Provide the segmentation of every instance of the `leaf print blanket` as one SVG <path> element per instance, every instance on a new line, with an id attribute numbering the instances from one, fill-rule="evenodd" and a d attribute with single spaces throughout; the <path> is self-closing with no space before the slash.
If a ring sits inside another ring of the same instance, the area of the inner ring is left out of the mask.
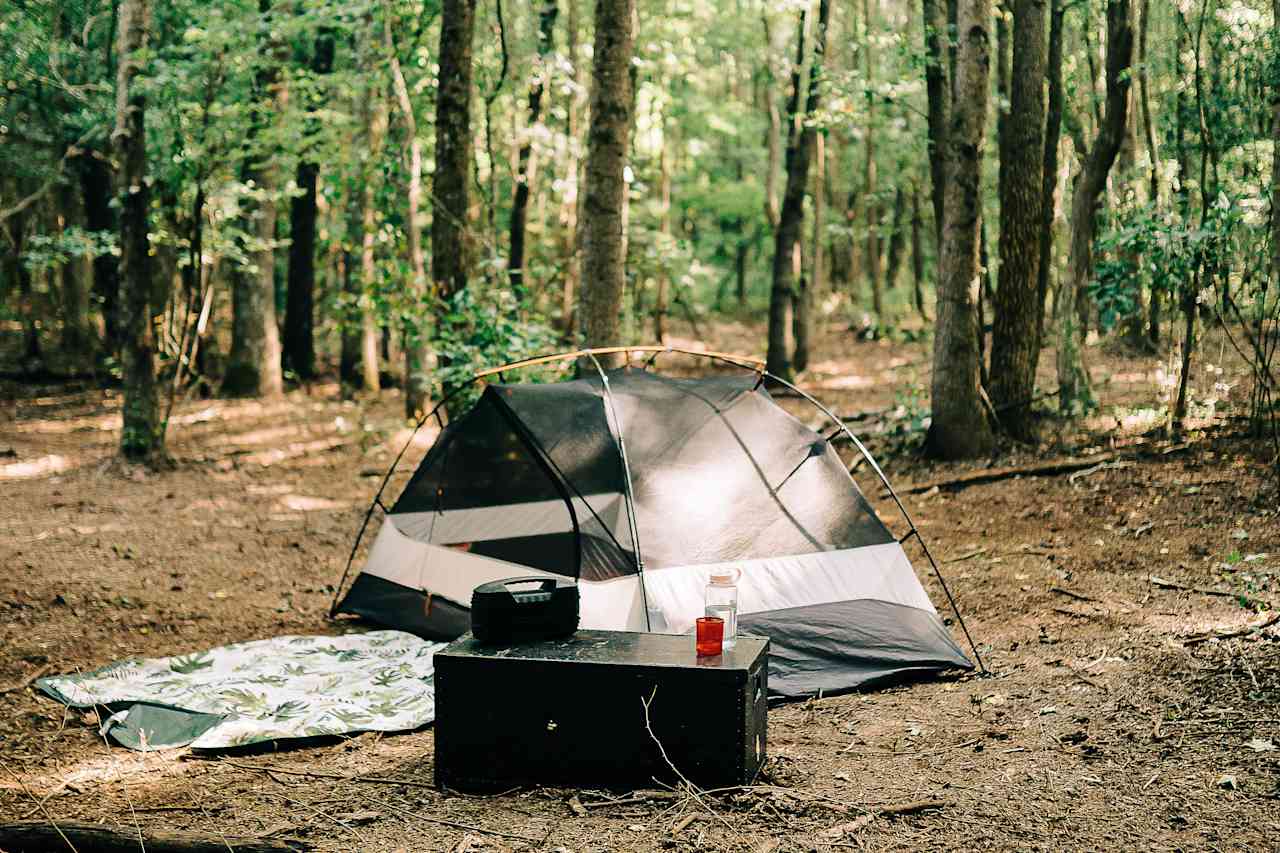
<path id="1" fill-rule="evenodd" d="M 142 750 L 188 746 L 195 748 L 226 748 L 273 740 L 342 734 L 357 731 L 402 731 L 424 726 L 435 718 L 433 654 L 446 644 L 432 643 L 400 631 L 378 631 L 340 636 L 288 636 L 223 646 L 204 652 L 168 658 L 123 660 L 85 674 L 41 678 L 35 686 L 57 700 L 73 707 L 105 706 L 103 732 L 124 746 Z"/>

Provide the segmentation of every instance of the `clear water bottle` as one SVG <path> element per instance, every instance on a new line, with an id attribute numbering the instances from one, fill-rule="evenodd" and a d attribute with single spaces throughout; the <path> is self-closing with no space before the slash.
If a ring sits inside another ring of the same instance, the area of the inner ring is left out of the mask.
<path id="1" fill-rule="evenodd" d="M 723 649 L 729 649 L 733 647 L 737 631 L 738 593 L 737 583 L 741 573 L 735 569 L 726 569 L 712 572 L 705 590 L 705 615 L 722 619 L 724 623 L 723 640 Z"/>

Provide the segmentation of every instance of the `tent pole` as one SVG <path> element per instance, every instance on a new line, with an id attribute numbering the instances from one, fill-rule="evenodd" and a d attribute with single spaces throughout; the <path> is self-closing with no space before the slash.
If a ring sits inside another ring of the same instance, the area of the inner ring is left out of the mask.
<path id="1" fill-rule="evenodd" d="M 352 565 L 375 508 L 381 504 L 381 497 L 396 469 L 418 433 L 427 420 L 434 416 L 440 421 L 438 413 L 448 402 L 460 392 L 482 378 L 477 375 L 453 389 L 440 400 L 430 411 L 423 414 L 416 423 L 414 428 L 384 476 L 366 513 L 358 532 L 330 606 L 329 615 L 330 620 L 336 616 L 340 599 Z"/>
<path id="2" fill-rule="evenodd" d="M 884 473 L 864 445 L 833 412 L 811 395 L 786 380 L 765 371 L 762 376 L 791 390 L 817 408 L 837 425 L 842 432 L 847 436 L 876 473 L 882 483 L 887 490 L 910 527 L 910 531 L 907 536 L 914 535 L 921 546 L 944 592 L 978 664 L 980 672 L 988 674 L 976 645 L 966 626 L 964 619 L 940 569 L 909 513 Z"/>
<path id="3" fill-rule="evenodd" d="M 593 352 L 586 350 L 601 379 L 609 414 L 608 420 L 611 425 L 620 456 L 624 477 L 625 494 L 629 526 L 634 550 L 637 573 L 645 614 L 646 630 L 652 631 L 644 579 L 643 560 L 634 508 L 634 498 L 631 474 L 620 423 L 618 419 L 607 375 Z"/>

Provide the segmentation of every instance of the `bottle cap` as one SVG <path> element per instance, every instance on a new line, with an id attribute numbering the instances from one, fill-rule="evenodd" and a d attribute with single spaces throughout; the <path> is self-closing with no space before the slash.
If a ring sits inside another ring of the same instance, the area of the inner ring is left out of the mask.
<path id="1" fill-rule="evenodd" d="M 736 583 L 740 574 L 739 570 L 733 569 L 714 572 L 710 575 L 710 582 L 714 584 L 719 584 L 728 585 Z"/>

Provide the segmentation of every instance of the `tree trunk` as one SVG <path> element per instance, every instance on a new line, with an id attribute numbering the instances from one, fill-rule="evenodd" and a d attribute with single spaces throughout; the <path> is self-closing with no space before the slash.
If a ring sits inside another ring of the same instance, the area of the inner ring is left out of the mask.
<path id="1" fill-rule="evenodd" d="M 35 316 L 33 277 L 31 271 L 23 261 L 27 224 L 27 211 L 19 210 L 12 213 L 3 223 L 8 231 L 11 247 L 5 257 L 7 272 L 6 278 L 16 283 L 18 308 L 21 319 L 23 341 L 21 363 L 24 372 L 33 372 L 39 369 L 43 360 L 37 320 Z"/>
<path id="2" fill-rule="evenodd" d="M 931 198 L 934 214 L 935 241 L 939 247 L 942 243 L 945 192 L 947 183 L 949 117 L 951 108 L 951 85 L 948 73 L 948 64 L 944 62 L 943 44 L 949 43 L 947 12 L 941 0 L 921 0 L 925 33 L 925 70 L 927 97 L 927 134 L 931 181 Z"/>
<path id="3" fill-rule="evenodd" d="M 1149 163 L 1149 200 L 1154 211 L 1160 209 L 1159 153 L 1149 91 L 1147 41 L 1150 18 L 1150 0 L 1142 0 L 1138 38 L 1138 79 L 1143 132 Z M 1160 289 L 1153 284 L 1150 290 L 1147 323 L 1147 340 L 1154 347 L 1158 345 L 1160 336 Z"/>
<path id="4" fill-rule="evenodd" d="M 1037 268 L 1037 298 L 1035 360 L 1038 366 L 1039 354 L 1043 348 L 1045 311 L 1049 284 L 1053 265 L 1054 227 L 1057 206 L 1058 158 L 1063 117 L 1063 34 L 1065 9 L 1064 0 L 1050 0 L 1051 4 L 1046 74 L 1048 82 L 1048 91 L 1044 138 L 1041 192 L 1043 201 L 1040 216 L 1039 260 Z"/>
<path id="5" fill-rule="evenodd" d="M 129 461 L 153 463 L 164 458 L 164 425 L 161 421 L 155 369 L 155 345 L 152 319 L 148 213 L 149 201 L 145 123 L 145 98 L 136 80 L 144 65 L 140 54 L 147 49 L 150 15 L 149 0 L 121 0 L 118 8 L 117 51 L 120 59 L 116 79 L 116 116 L 112 139 L 116 159 L 119 165 L 121 309 L 123 388 L 121 455 Z"/>
<path id="6" fill-rule="evenodd" d="M 872 35 L 871 0 L 863 0 L 864 43 L 862 49 L 864 59 L 865 95 L 867 114 L 864 136 L 864 172 L 863 193 L 865 229 L 865 268 L 872 299 L 873 311 L 879 323 L 884 321 L 881 235 L 881 210 L 877 193 L 877 171 L 875 157 L 875 125 L 874 56 Z"/>
<path id="7" fill-rule="evenodd" d="M 595 0 L 595 42 L 584 196 L 584 219 L 582 227 L 583 283 L 581 298 L 582 325 L 586 346 L 606 346 L 619 343 L 619 317 L 625 282 L 625 245 L 623 211 L 627 189 L 624 176 L 633 115 L 632 81 L 630 71 L 634 47 L 634 0 Z"/>
<path id="8" fill-rule="evenodd" d="M 278 79 L 278 66 L 271 62 L 257 74 L 249 133 L 253 142 L 241 172 L 242 182 L 255 188 L 258 199 L 256 203 L 246 198 L 241 203 L 250 212 L 244 230 L 256 232 L 258 248 L 244 250 L 252 259 L 255 270 L 240 269 L 234 274 L 232 344 L 222 391 L 233 396 L 274 396 L 283 392 L 280 339 L 275 300 L 275 252 L 277 217 L 278 169 L 274 153 L 262 139 L 274 113 L 283 112 L 286 91 Z M 259 13 L 269 21 L 272 17 L 270 0 L 259 0 Z M 262 46 L 274 59 L 280 46 L 273 42 Z"/>
<path id="9" fill-rule="evenodd" d="M 296 167 L 296 182 L 299 193 L 291 200 L 290 221 L 291 244 L 289 248 L 286 305 L 283 334 L 283 364 L 300 379 L 309 380 L 315 377 L 314 312 L 315 270 L 315 252 L 317 221 L 317 190 L 319 164 L 310 159 L 302 159 Z M 319 76 L 332 72 L 335 45 L 333 31 L 325 29 L 316 37 L 310 70 Z M 317 122 L 309 122 L 306 131 L 310 136 L 318 132 Z M 312 103 L 313 108 L 320 107 L 319 103 Z"/>
<path id="10" fill-rule="evenodd" d="M 889 239 L 886 255 L 886 268 L 884 281 L 886 290 L 893 290 L 896 286 L 900 273 L 906 238 L 906 230 L 903 220 L 906 214 L 906 195 L 900 184 L 895 190 L 894 203 L 891 219 Z"/>
<path id="11" fill-rule="evenodd" d="M 820 71 L 820 60 L 825 51 L 826 31 L 829 15 L 829 0 L 819 0 L 819 17 L 815 34 L 814 57 L 810 66 L 807 98 L 802 102 L 802 68 L 805 56 L 804 15 L 802 10 L 797 37 L 797 59 L 792 75 L 792 90 L 788 109 L 789 127 L 785 163 L 787 176 L 775 239 L 769 314 L 767 369 L 779 377 L 791 378 L 792 368 L 787 339 L 794 299 L 795 275 L 793 271 L 793 254 L 799 245 L 803 226 L 803 207 L 816 130 L 804 124 L 804 116 L 817 110 L 819 102 L 818 78 Z"/>
<path id="12" fill-rule="evenodd" d="M 929 319 L 925 308 L 924 287 L 924 263 L 922 239 L 921 233 L 923 225 L 920 210 L 919 188 L 913 179 L 911 198 L 911 258 L 913 281 L 913 297 L 915 309 L 922 319 L 927 323 Z"/>
<path id="13" fill-rule="evenodd" d="M 392 9 L 388 2 L 384 27 L 384 46 L 387 53 L 395 93 L 405 127 L 409 161 L 409 180 L 407 190 L 408 216 L 407 231 L 413 280 L 409 291 L 417 310 L 410 310 L 403 320 L 404 356 L 404 393 L 405 417 L 413 419 L 426 409 L 430 386 L 426 372 L 429 360 L 427 319 L 432 307 L 427 293 L 425 260 L 421 237 L 422 151 L 414 110 L 393 37 L 391 19 Z M 467 63 L 469 69 L 470 57 L 468 52 Z M 442 64 L 441 80 L 445 72 Z"/>
<path id="14" fill-rule="evenodd" d="M 1129 0 L 1107 0 L 1106 106 L 1102 124 L 1087 156 L 1072 199 L 1071 241 L 1067 272 L 1058 303 L 1058 355 L 1059 407 L 1066 414 L 1093 410 L 1096 405 L 1084 359 L 1084 343 L 1077 305 L 1093 270 L 1092 255 L 1098 205 L 1108 176 L 1126 132 L 1130 90 L 1129 70 L 1132 63 L 1134 39 Z"/>
<path id="15" fill-rule="evenodd" d="M 538 58 L 528 94 L 528 123 L 517 154 L 516 185 L 510 220 L 509 241 L 509 274 L 512 288 L 518 301 L 522 301 L 527 289 L 524 265 L 526 224 L 529 196 L 537 173 L 537 158 L 532 145 L 533 136 L 537 133 L 541 117 L 543 93 L 552 68 L 554 26 L 558 13 L 557 0 L 545 0 L 539 15 Z"/>
<path id="16" fill-rule="evenodd" d="M 90 320 L 90 288 L 91 262 L 80 256 L 71 256 L 62 266 L 60 272 L 61 285 L 62 329 L 60 345 L 63 354 L 74 372 L 87 372 L 92 369 L 97 346 Z M 70 227 L 84 227 L 84 217 L 79 197 L 71 183 L 59 185 L 56 191 L 59 230 L 64 232 Z"/>
<path id="17" fill-rule="evenodd" d="M 377 198 L 382 171 L 378 163 L 389 126 L 389 106 L 382 88 L 376 83 L 370 87 L 368 105 L 368 153 L 362 181 L 363 187 L 361 210 L 361 299 L 360 360 L 363 391 L 370 393 L 380 392 L 380 352 L 381 332 L 374 311 L 374 296 L 379 285 L 375 251 L 378 228 L 377 221 Z"/>
<path id="18" fill-rule="evenodd" d="M 361 379 L 360 367 L 361 359 L 361 330 L 355 319 L 362 316 L 360 282 L 355 273 L 356 262 L 353 253 L 343 250 L 337 258 L 337 275 L 348 310 L 342 313 L 339 327 L 340 339 L 339 376 L 345 396 L 347 389 L 359 386 Z M 355 233 L 356 224 L 353 220 L 351 233 Z"/>
<path id="19" fill-rule="evenodd" d="M 466 229 L 469 201 L 468 185 L 472 139 L 470 119 L 472 80 L 472 50 L 476 0 L 444 0 L 440 40 L 435 152 L 436 168 L 433 181 L 433 212 L 431 238 L 433 295 L 442 303 L 447 303 L 468 284 L 468 243 Z M 440 354 L 440 366 L 447 365 L 447 354 Z"/>
<path id="20" fill-rule="evenodd" d="M 116 215 L 109 204 L 113 195 L 112 176 L 108 158 L 98 151 L 88 151 L 77 158 L 79 175 L 85 215 L 85 227 L 91 231 L 113 231 L 117 229 Z M 104 253 L 93 258 L 93 292 L 100 301 L 104 328 L 103 352 L 110 354 L 118 354 L 121 342 L 119 259 L 114 253 Z"/>
<path id="21" fill-rule="evenodd" d="M 1034 393 L 1037 356 L 1038 270 L 1042 232 L 1043 193 L 1044 51 L 1045 23 L 1045 0 L 1014 0 L 1009 103 L 1010 107 L 1000 138 L 1000 185 L 999 280 L 993 303 L 994 320 L 991 359 L 991 397 L 1006 431 L 1019 439 L 1033 440 L 1035 432 L 1030 403 Z"/>
<path id="22" fill-rule="evenodd" d="M 981 167 L 985 137 L 991 58 L 991 0 L 959 0 L 957 12 L 958 42 L 954 104 L 948 134 L 948 155 L 943 234 L 938 291 L 931 397 L 932 420 L 926 440 L 926 450 L 936 458 L 952 459 L 973 457 L 988 453 L 992 445 L 991 426 L 983 409 L 980 386 L 977 317 Z"/>
<path id="23" fill-rule="evenodd" d="M 671 200 L 672 180 L 669 147 L 672 127 L 663 120 L 662 148 L 660 153 L 659 202 L 660 209 L 659 220 L 660 245 L 663 252 L 670 243 L 671 231 Z M 658 274 L 657 290 L 653 315 L 655 342 L 662 343 L 666 339 L 666 323 L 671 283 L 669 275 L 664 264 Z"/>
<path id="24" fill-rule="evenodd" d="M 764 55 L 765 77 L 763 91 L 768 122 L 766 129 L 766 143 L 767 161 L 764 179 L 764 212 L 769 226 L 776 230 L 779 223 L 779 210 L 777 192 L 777 177 L 781 154 L 781 118 L 777 103 L 776 84 L 772 61 L 773 51 L 773 42 L 769 8 L 766 4 L 762 9 L 762 18 L 765 40 L 765 51 Z"/>
<path id="25" fill-rule="evenodd" d="M 1271 88 L 1271 100 L 1273 155 L 1271 178 L 1271 217 L 1270 224 L 1272 241 L 1271 248 L 1270 269 L 1273 287 L 1280 293 L 1280 79 L 1274 79 Z M 1280 30 L 1280 0 L 1272 0 L 1273 18 L 1273 30 Z"/>
<path id="26" fill-rule="evenodd" d="M 815 137 L 814 165 L 815 171 L 812 195 L 814 217 L 811 242 L 809 273 L 799 277 L 793 316 L 793 330 L 794 346 L 792 367 L 797 372 L 804 371 L 809 363 L 813 322 L 813 305 L 822 285 L 823 241 L 825 189 L 825 135 L 819 132 Z"/>
<path id="27" fill-rule="evenodd" d="M 567 87 L 566 120 L 566 160 L 564 174 L 564 186 L 560 214 L 564 268 L 560 302 L 560 328 L 566 339 L 573 339 L 575 332 L 575 301 L 578 295 L 578 285 L 581 262 L 580 255 L 579 213 L 581 177 L 581 164 L 579 155 L 580 93 L 583 86 L 582 63 L 579 56 L 579 0 L 568 0 L 567 49 L 572 85 Z"/>

